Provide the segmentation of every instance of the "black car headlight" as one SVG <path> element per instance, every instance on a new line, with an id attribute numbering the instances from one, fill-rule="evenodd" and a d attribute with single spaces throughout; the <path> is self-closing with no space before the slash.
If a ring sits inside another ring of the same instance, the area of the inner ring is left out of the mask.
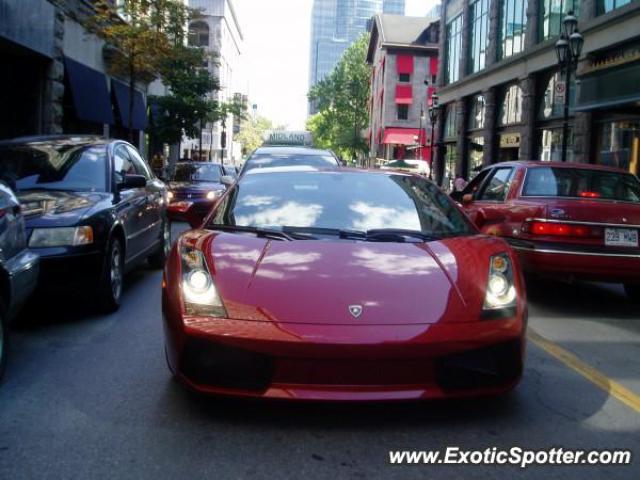
<path id="1" fill-rule="evenodd" d="M 189 246 L 184 245 L 181 247 L 182 269 L 182 280 L 181 287 L 185 310 L 188 315 L 220 317 L 226 317 L 227 314 L 219 294 L 211 276 L 204 257 L 201 251 Z"/>
<path id="2" fill-rule="evenodd" d="M 29 247 L 38 248 L 85 245 L 92 244 L 94 240 L 93 229 L 89 226 L 80 226 L 76 227 L 67 227 L 37 228 L 33 229 L 29 241 Z"/>
<path id="3" fill-rule="evenodd" d="M 483 309 L 486 312 L 509 310 L 515 309 L 517 298 L 517 294 L 514 280 L 513 267 L 508 255 L 505 253 L 490 257 L 490 265 L 486 291 Z"/>

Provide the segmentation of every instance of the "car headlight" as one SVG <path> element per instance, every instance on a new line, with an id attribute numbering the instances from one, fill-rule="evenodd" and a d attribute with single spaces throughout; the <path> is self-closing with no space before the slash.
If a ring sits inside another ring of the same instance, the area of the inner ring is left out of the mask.
<path id="1" fill-rule="evenodd" d="M 182 282 L 181 286 L 183 297 L 185 312 L 189 315 L 221 317 L 227 317 L 226 311 L 211 276 L 202 252 L 190 246 L 183 245 L 181 248 L 182 266 Z"/>
<path id="2" fill-rule="evenodd" d="M 217 191 L 209 191 L 206 195 L 206 199 L 209 200 L 213 200 L 217 197 L 218 193 Z"/>
<path id="3" fill-rule="evenodd" d="M 490 266 L 484 305 L 484 310 L 493 311 L 497 310 L 510 309 L 516 306 L 517 295 L 514 281 L 513 268 L 510 260 L 507 254 L 500 254 L 490 257 Z"/>
<path id="4" fill-rule="evenodd" d="M 92 227 L 88 226 L 81 226 L 77 227 L 34 228 L 29 240 L 29 246 L 36 248 L 68 246 L 75 246 L 92 244 L 94 240 Z"/>
<path id="5" fill-rule="evenodd" d="M 175 196 L 173 192 L 172 191 L 168 191 L 167 194 L 167 198 L 168 202 L 171 202 L 174 198 Z"/>

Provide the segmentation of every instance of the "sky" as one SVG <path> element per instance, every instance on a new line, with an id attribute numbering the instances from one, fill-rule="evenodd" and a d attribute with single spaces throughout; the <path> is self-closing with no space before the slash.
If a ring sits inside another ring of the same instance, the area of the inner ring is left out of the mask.
<path id="1" fill-rule="evenodd" d="M 312 0 L 233 0 L 244 37 L 244 41 L 239 74 L 242 80 L 239 86 L 248 93 L 251 104 L 257 104 L 257 114 L 271 119 L 277 125 L 283 125 L 293 130 L 303 130 L 307 116 L 307 100 L 309 67 L 311 14 Z M 406 15 L 424 16 L 435 2 L 435 0 L 406 0 Z"/>

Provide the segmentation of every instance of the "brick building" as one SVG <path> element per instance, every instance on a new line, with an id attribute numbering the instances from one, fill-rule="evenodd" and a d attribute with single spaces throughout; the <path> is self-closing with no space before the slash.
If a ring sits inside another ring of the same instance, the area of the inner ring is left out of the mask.
<path id="1" fill-rule="evenodd" d="M 370 124 L 368 131 L 370 147 L 370 158 L 387 159 L 403 159 L 407 158 L 428 160 L 430 156 L 430 121 L 427 111 L 434 93 L 438 62 L 438 37 L 439 23 L 437 19 L 425 17 L 410 17 L 383 14 L 375 16 L 371 26 L 371 35 L 367 57 L 367 61 L 371 66 Z"/>
<path id="2" fill-rule="evenodd" d="M 439 180 L 450 179 L 457 173 L 469 178 L 483 165 L 514 159 L 559 160 L 560 156 L 565 85 L 560 74 L 554 49 L 565 13 L 574 11 L 579 20 L 578 27 L 584 38 L 584 45 L 577 69 L 570 82 L 570 108 L 568 148 L 568 160 L 618 165 L 637 174 L 639 170 L 640 138 L 640 2 L 626 0 L 450 0 L 441 5 L 442 34 L 440 38 L 441 59 L 438 80 L 440 103 L 436 171 Z"/>

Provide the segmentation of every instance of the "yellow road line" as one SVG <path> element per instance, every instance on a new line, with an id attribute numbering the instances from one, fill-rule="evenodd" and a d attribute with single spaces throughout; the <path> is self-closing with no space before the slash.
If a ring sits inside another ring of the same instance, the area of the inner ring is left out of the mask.
<path id="1" fill-rule="evenodd" d="M 599 371 L 585 363 L 576 356 L 558 345 L 538 334 L 535 330 L 528 328 L 528 336 L 529 340 L 552 356 L 560 361 L 615 398 L 640 414 L 640 396 L 635 393 L 621 384 L 609 378 Z"/>

